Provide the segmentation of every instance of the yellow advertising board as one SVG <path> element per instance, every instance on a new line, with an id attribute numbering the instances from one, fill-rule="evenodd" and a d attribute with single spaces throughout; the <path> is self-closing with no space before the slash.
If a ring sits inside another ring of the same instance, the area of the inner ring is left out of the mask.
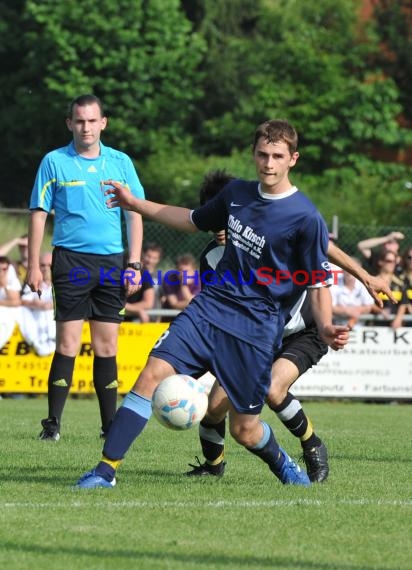
<path id="1" fill-rule="evenodd" d="M 25 341 L 17 326 L 10 339 L 0 350 L 0 393 L 47 393 L 48 374 L 52 359 L 52 355 L 40 358 Z M 122 323 L 120 328 L 117 361 L 118 367 L 119 393 L 124 394 L 129 391 L 146 362 L 149 352 L 160 336 L 168 327 L 169 323 L 150 323 L 146 324 L 128 323 Z M 70 393 L 81 394 L 94 393 L 92 378 L 93 366 L 93 357 L 88 324 L 85 323 L 82 333 L 80 352 L 76 359 L 73 381 Z"/>

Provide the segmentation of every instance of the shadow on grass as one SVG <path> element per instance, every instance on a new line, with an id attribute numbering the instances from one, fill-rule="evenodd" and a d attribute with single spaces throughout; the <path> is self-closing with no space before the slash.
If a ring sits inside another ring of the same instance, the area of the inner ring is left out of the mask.
<path id="1" fill-rule="evenodd" d="M 229 555 L 197 554 L 192 551 L 185 554 L 172 551 L 173 545 L 167 546 L 167 553 L 162 554 L 158 551 L 143 551 L 127 549 L 112 550 L 104 549 L 96 550 L 77 547 L 72 548 L 59 545 L 53 546 L 47 546 L 36 544 L 27 544 L 4 541 L 0 541 L 0 546 L 3 552 L 18 552 L 28 554 L 61 556 L 62 554 L 76 558 L 80 556 L 89 557 L 93 559 L 99 558 L 112 560 L 116 558 L 133 561 L 131 566 L 135 568 L 137 564 L 144 564 L 144 560 L 155 560 L 161 562 L 174 562 L 184 564 L 197 565 L 212 564 L 220 567 L 247 568 L 257 568 L 261 567 L 273 568 L 280 567 L 299 570 L 400 570 L 395 568 L 376 566 L 340 563 L 335 564 L 328 562 L 323 563 L 298 560 L 292 560 L 288 557 L 275 556 L 271 558 L 265 557 L 259 557 L 255 555 L 249 556 L 243 553 L 238 556 Z"/>
<path id="2" fill-rule="evenodd" d="M 330 456 L 331 460 L 358 461 L 362 463 L 366 462 L 377 463 L 387 463 L 393 466 L 394 460 L 394 455 L 390 455 L 382 457 L 367 456 L 366 454 L 356 455 L 352 453 L 348 454 L 340 453 L 334 453 Z M 396 462 L 403 463 L 412 463 L 412 457 L 400 456 L 398 455 L 396 458 Z"/>
<path id="3" fill-rule="evenodd" d="M 22 483 L 26 484 L 35 483 L 59 485 L 66 488 L 74 485 L 81 475 L 96 465 L 97 460 L 94 465 L 90 464 L 88 468 L 84 467 L 70 474 L 66 466 L 56 464 L 54 465 L 26 467 L 28 466 L 20 466 L 14 471 L 7 469 L 0 469 L 0 478 L 4 481 L 17 484 Z M 143 478 L 146 482 L 150 482 L 154 484 L 166 484 L 174 486 L 191 481 L 185 474 L 185 472 L 167 471 L 144 469 L 135 469 L 129 468 L 120 471 L 116 477 L 118 481 L 123 481 L 128 482 L 137 478 Z M 213 483 L 218 483 L 220 479 L 214 479 Z"/>

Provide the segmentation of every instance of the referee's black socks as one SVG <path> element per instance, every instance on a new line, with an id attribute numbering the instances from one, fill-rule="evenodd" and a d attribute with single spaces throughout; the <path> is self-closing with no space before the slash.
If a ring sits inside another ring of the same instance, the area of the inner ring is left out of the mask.
<path id="1" fill-rule="evenodd" d="M 118 385 L 117 372 L 117 362 L 115 356 L 107 357 L 95 356 L 93 362 L 93 380 L 96 393 L 99 403 L 102 426 L 103 435 L 106 434 L 117 410 L 117 391 Z"/>
<path id="2" fill-rule="evenodd" d="M 51 418 L 55 417 L 60 425 L 61 422 L 61 418 L 65 404 L 72 382 L 75 359 L 75 357 L 65 356 L 55 351 L 50 370 L 48 380 L 48 417 Z"/>

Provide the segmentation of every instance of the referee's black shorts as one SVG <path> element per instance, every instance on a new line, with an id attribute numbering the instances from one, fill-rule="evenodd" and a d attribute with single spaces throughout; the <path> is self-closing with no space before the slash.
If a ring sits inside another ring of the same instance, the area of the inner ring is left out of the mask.
<path id="1" fill-rule="evenodd" d="M 321 339 L 316 326 L 312 326 L 286 337 L 284 337 L 280 351 L 275 358 L 284 358 L 294 363 L 299 371 L 299 376 L 305 373 L 308 369 L 317 364 L 322 357 L 328 352 L 328 345 Z"/>
<path id="2" fill-rule="evenodd" d="M 124 253 L 102 255 L 77 252 L 60 247 L 56 247 L 53 251 L 52 270 L 52 278 L 54 295 L 55 321 L 92 320 L 117 323 L 123 321 L 125 301 L 125 289 L 122 279 L 122 272 L 124 268 Z"/>

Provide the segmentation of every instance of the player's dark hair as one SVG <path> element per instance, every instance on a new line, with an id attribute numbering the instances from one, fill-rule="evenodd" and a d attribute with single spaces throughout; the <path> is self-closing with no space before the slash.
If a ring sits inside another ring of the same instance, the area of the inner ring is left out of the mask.
<path id="1" fill-rule="evenodd" d="M 214 197 L 231 181 L 236 178 L 229 174 L 224 170 L 216 170 L 210 172 L 204 176 L 203 180 L 200 187 L 199 196 L 200 200 L 200 204 L 203 205 Z"/>
<path id="2" fill-rule="evenodd" d="M 106 116 L 105 115 L 103 104 L 99 97 L 92 94 L 82 94 L 71 101 L 68 107 L 67 117 L 71 119 L 73 116 L 73 110 L 75 105 L 80 106 L 84 106 L 94 104 L 98 104 L 102 117 Z"/>
<path id="3" fill-rule="evenodd" d="M 259 125 L 255 132 L 252 147 L 254 151 L 260 138 L 264 138 L 266 142 L 273 143 L 280 142 L 285 142 L 288 146 L 291 155 L 296 152 L 298 145 L 298 137 L 297 133 L 287 120 L 280 119 L 278 120 L 269 120 Z"/>
<path id="4" fill-rule="evenodd" d="M 11 265 L 11 263 L 10 259 L 6 256 L 0 256 L 0 263 L 4 264 Z"/>

